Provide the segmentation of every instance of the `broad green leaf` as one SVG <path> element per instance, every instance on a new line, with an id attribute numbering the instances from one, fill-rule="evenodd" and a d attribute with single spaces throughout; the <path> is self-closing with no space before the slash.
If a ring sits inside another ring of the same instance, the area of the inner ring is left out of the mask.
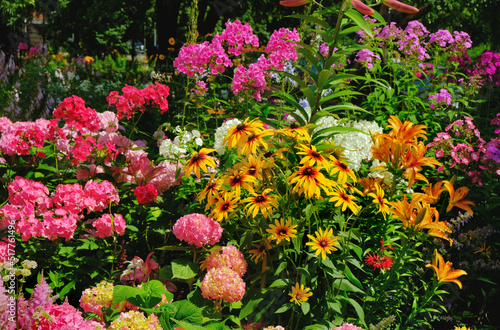
<path id="1" fill-rule="evenodd" d="M 185 279 L 184 280 L 193 278 L 197 275 L 199 270 L 199 266 L 198 265 L 193 263 L 186 259 L 176 259 L 172 261 L 172 271 L 173 277 L 171 278 L 183 279 Z"/>
<path id="2" fill-rule="evenodd" d="M 348 280 L 344 278 L 345 279 L 335 279 L 333 283 L 333 287 L 338 288 L 344 291 L 349 291 L 361 293 L 365 293 L 363 291 L 353 284 Z"/>
<path id="3" fill-rule="evenodd" d="M 362 290 L 363 288 L 362 284 L 361 283 L 353 274 L 350 269 L 346 264 L 345 266 L 345 275 L 349 281 L 353 283 L 355 285 Z"/>
<path id="4" fill-rule="evenodd" d="M 344 96 L 364 95 L 364 94 L 359 92 L 347 90 L 343 90 L 341 91 L 332 93 L 321 99 L 319 103 L 321 105 L 326 102 L 339 97 Z"/>
<path id="5" fill-rule="evenodd" d="M 205 329 L 203 326 L 195 324 L 192 324 L 188 322 L 180 320 L 172 319 L 174 322 L 185 330 L 203 330 Z"/>
<path id="6" fill-rule="evenodd" d="M 306 301 L 304 302 L 302 302 L 302 304 L 300 306 L 303 314 L 305 315 L 309 312 L 310 308 L 310 304 Z"/>
<path id="7" fill-rule="evenodd" d="M 264 298 L 259 298 L 257 299 L 253 299 L 247 302 L 243 308 L 241 309 L 238 317 L 241 319 L 244 319 L 249 315 L 254 312 L 258 305 L 263 299 Z"/>
<path id="8" fill-rule="evenodd" d="M 367 22 L 364 18 L 362 14 L 357 11 L 353 9 L 349 9 L 343 13 L 350 18 L 371 38 L 373 38 L 373 35 L 370 27 Z"/>
<path id="9" fill-rule="evenodd" d="M 115 285 L 113 291 L 113 306 L 132 297 L 134 297 L 143 294 L 144 292 L 142 289 L 135 287 L 120 285 Z"/>
<path id="10" fill-rule="evenodd" d="M 319 90 L 323 90 L 326 83 L 331 76 L 332 72 L 329 70 L 322 70 L 319 74 L 318 78 L 317 87 Z"/>
<path id="11" fill-rule="evenodd" d="M 283 313 L 287 311 L 288 310 L 293 307 L 293 304 L 291 303 L 285 303 L 285 304 L 279 307 L 274 313 L 277 314 Z"/>
<path id="12" fill-rule="evenodd" d="M 312 324 L 314 325 L 309 325 L 303 328 L 302 330 L 328 330 L 328 327 L 324 325 L 320 324 Z"/>
<path id="13" fill-rule="evenodd" d="M 180 300 L 172 302 L 173 306 L 177 307 L 177 311 L 172 317 L 176 323 L 179 321 L 187 322 L 191 324 L 195 324 L 200 325 L 202 324 L 203 317 L 201 308 L 198 307 L 189 301 L 187 300 Z"/>

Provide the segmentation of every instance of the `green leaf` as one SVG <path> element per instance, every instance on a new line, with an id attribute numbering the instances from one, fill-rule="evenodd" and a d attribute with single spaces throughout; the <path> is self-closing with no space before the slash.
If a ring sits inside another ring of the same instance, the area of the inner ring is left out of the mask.
<path id="1" fill-rule="evenodd" d="M 359 320 L 366 329 L 367 326 L 365 320 L 365 315 L 363 309 L 357 301 L 351 298 L 347 298 L 347 300 L 354 308 L 358 316 Z"/>
<path id="2" fill-rule="evenodd" d="M 302 330 L 326 330 L 330 329 L 326 326 L 321 324 L 312 324 L 314 325 L 309 325 L 303 328 Z"/>
<path id="3" fill-rule="evenodd" d="M 192 303 L 187 300 L 181 300 L 172 302 L 173 306 L 177 307 L 177 312 L 171 317 L 175 322 L 180 321 L 187 322 L 191 324 L 201 325 L 202 323 L 203 317 L 201 308 L 198 307 Z"/>
<path id="4" fill-rule="evenodd" d="M 309 312 L 310 308 L 310 304 L 306 301 L 304 302 L 300 305 L 300 306 L 303 313 L 305 315 Z"/>
<path id="5" fill-rule="evenodd" d="M 330 24 L 322 20 L 312 16 L 308 15 L 294 14 L 296 15 L 290 15 L 286 17 L 297 18 L 310 22 L 321 26 L 326 29 L 327 29 L 331 28 Z"/>
<path id="6" fill-rule="evenodd" d="M 200 325 L 192 324 L 184 321 L 173 319 L 171 320 L 181 327 L 186 330 L 203 330 L 206 328 Z"/>
<path id="7" fill-rule="evenodd" d="M 344 278 L 345 279 L 335 279 L 333 283 L 333 287 L 338 288 L 339 288 L 344 291 L 349 291 L 353 292 L 364 293 L 363 291 L 353 284 L 348 280 Z"/>
<path id="8" fill-rule="evenodd" d="M 122 285 L 115 285 L 113 291 L 113 306 L 132 297 L 134 297 L 140 295 L 145 292 L 142 289 L 135 287 L 126 286 Z"/>
<path id="9" fill-rule="evenodd" d="M 269 288 L 280 287 L 284 287 L 289 286 L 289 283 L 286 281 L 282 279 L 278 279 L 274 281 L 273 282 L 269 287 Z"/>
<path id="10" fill-rule="evenodd" d="M 321 105 L 326 102 L 339 97 L 344 96 L 365 95 L 364 94 L 359 92 L 346 90 L 343 90 L 338 92 L 332 93 L 321 99 L 319 103 Z"/>
<path id="11" fill-rule="evenodd" d="M 258 305 L 263 299 L 264 298 L 259 298 L 257 299 L 253 299 L 247 302 L 243 308 L 241 309 L 238 317 L 240 318 L 238 319 L 243 319 L 245 318 L 252 313 L 256 309 Z"/>
<path id="12" fill-rule="evenodd" d="M 275 272 L 275 276 L 276 275 L 282 274 L 281 273 L 285 268 L 286 270 L 286 268 L 288 264 L 286 261 L 282 261 L 279 265 Z M 284 281 L 282 280 L 276 280 L 279 281 Z M 273 285 L 275 282 L 277 281 L 273 282 Z"/>
<path id="13" fill-rule="evenodd" d="M 319 90 L 323 90 L 325 85 L 329 78 L 331 77 L 332 73 L 330 70 L 321 70 L 321 71 L 319 74 L 318 79 L 317 86 Z"/>
<path id="14" fill-rule="evenodd" d="M 346 264 L 345 267 L 345 275 L 349 281 L 353 283 L 355 285 L 362 290 L 363 288 L 361 283 L 353 274 L 350 269 Z"/>
<path id="15" fill-rule="evenodd" d="M 357 11 L 353 9 L 349 9 L 343 13 L 345 14 L 345 15 L 353 20 L 355 24 L 359 26 L 370 38 L 374 38 L 370 27 L 367 22 L 364 18 L 362 14 Z"/>
<path id="16" fill-rule="evenodd" d="M 293 305 L 292 303 L 285 303 L 285 304 L 278 308 L 274 313 L 277 314 L 283 313 L 287 311 L 294 306 Z"/>
<path id="17" fill-rule="evenodd" d="M 172 267 L 172 271 L 173 277 L 171 278 L 183 279 L 185 279 L 184 280 L 193 278 L 197 275 L 199 271 L 199 267 L 198 265 L 193 263 L 186 259 L 176 259 L 171 262 Z"/>

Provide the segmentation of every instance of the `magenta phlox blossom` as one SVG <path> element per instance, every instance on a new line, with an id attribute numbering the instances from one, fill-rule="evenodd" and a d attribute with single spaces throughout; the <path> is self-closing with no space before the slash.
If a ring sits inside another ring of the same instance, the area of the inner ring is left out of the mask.
<path id="1" fill-rule="evenodd" d="M 380 56 L 376 54 L 373 53 L 373 52 L 366 48 L 362 49 L 357 53 L 355 61 L 356 61 L 362 64 L 368 68 L 368 69 L 372 69 L 374 60 L 380 60 Z"/>
<path id="2" fill-rule="evenodd" d="M 499 127 L 495 129 L 495 134 L 500 134 L 500 117 L 500 113 L 497 113 L 496 117 L 490 122 L 490 125 L 494 125 Z"/>
<path id="3" fill-rule="evenodd" d="M 103 214 L 100 218 L 96 219 L 92 222 L 92 226 L 97 230 L 89 230 L 91 235 L 99 238 L 112 237 L 115 233 L 120 236 L 124 234 L 126 227 L 126 223 L 122 215 L 118 214 L 114 214 L 112 217 L 110 214 Z"/>
<path id="4" fill-rule="evenodd" d="M 429 35 L 430 40 L 429 41 L 430 44 L 437 44 L 441 47 L 443 48 L 453 43 L 454 40 L 452 34 L 447 30 L 438 30 L 438 31 Z"/>
<path id="5" fill-rule="evenodd" d="M 173 234 L 181 241 L 185 241 L 189 244 L 201 247 L 207 244 L 214 245 L 219 242 L 222 235 L 223 230 L 218 222 L 202 214 L 194 213 L 182 217 L 176 221 L 172 229 Z"/>
<path id="6" fill-rule="evenodd" d="M 54 131 L 57 125 L 57 121 L 53 120 L 39 119 L 34 122 L 17 122 L 13 123 L 3 116 L 0 121 L 0 126 L 2 124 L 0 140 L 0 152 L 7 155 L 29 155 L 32 149 L 32 147 L 43 148 L 47 142 L 53 141 L 54 137 Z M 38 156 L 44 156 L 39 154 L 38 154 Z"/>
<path id="7" fill-rule="evenodd" d="M 94 132 L 100 129 L 100 121 L 95 110 L 89 108 L 85 106 L 85 101 L 81 98 L 75 95 L 65 98 L 53 112 L 53 117 L 64 120 L 67 125 L 72 126 L 79 130 L 85 129 L 85 130 L 90 132 Z"/>
<path id="8" fill-rule="evenodd" d="M 255 47 L 259 47 L 259 41 L 258 37 L 254 34 L 251 26 L 247 23 L 243 24 L 238 20 L 235 20 L 232 24 L 229 19 L 225 24 L 226 28 L 222 32 L 220 35 L 218 33 L 214 38 L 212 42 L 220 44 L 228 49 L 227 52 L 236 56 L 239 56 L 246 47 L 246 46 Z"/>
<path id="9" fill-rule="evenodd" d="M 247 69 L 244 65 L 240 65 L 236 68 L 231 87 L 233 94 L 243 97 L 246 95 L 250 95 L 254 98 L 259 101 L 261 100 L 261 93 L 267 91 L 267 83 L 269 75 L 266 71 L 272 67 L 270 61 L 262 54 L 256 62 L 250 64 Z"/>
<path id="10" fill-rule="evenodd" d="M 429 100 L 433 101 L 430 105 L 431 110 L 432 109 L 436 109 L 437 106 L 451 105 L 452 96 L 451 95 L 446 89 L 439 89 L 441 90 L 437 93 L 429 96 L 428 99 Z"/>
<path id="11" fill-rule="evenodd" d="M 266 52 L 269 56 L 270 62 L 271 60 L 272 67 L 278 70 L 283 70 L 285 62 L 296 61 L 298 58 L 297 50 L 295 48 L 296 44 L 289 40 L 300 42 L 300 38 L 299 34 L 296 29 L 290 30 L 286 28 L 280 28 L 279 30 L 275 30 L 272 34 L 268 43 L 266 47 Z"/>
<path id="12" fill-rule="evenodd" d="M 345 323 L 340 326 L 332 329 L 330 330 L 363 330 L 363 329 L 352 324 L 348 323 Z"/>
<path id="13" fill-rule="evenodd" d="M 215 75 L 224 72 L 226 67 L 231 67 L 233 64 L 229 58 L 220 42 L 217 38 L 213 43 L 206 41 L 201 44 L 197 44 L 183 45 L 180 50 L 178 56 L 174 61 L 174 67 L 180 72 L 192 77 L 196 74 L 197 76 L 204 74 L 208 69 L 210 74 Z"/>

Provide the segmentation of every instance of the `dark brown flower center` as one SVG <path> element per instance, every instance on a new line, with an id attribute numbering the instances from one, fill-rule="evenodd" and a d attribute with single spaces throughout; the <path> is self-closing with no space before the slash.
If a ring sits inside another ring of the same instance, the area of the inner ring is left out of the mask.
<path id="1" fill-rule="evenodd" d="M 255 200 L 257 203 L 261 203 L 265 201 L 265 198 L 261 195 L 260 195 L 256 197 Z"/>
<path id="2" fill-rule="evenodd" d="M 341 162 L 339 165 L 341 168 L 345 170 L 348 169 L 348 165 L 345 163 Z"/>
<path id="3" fill-rule="evenodd" d="M 233 181 L 235 184 L 240 182 L 241 181 L 241 177 L 239 174 L 237 175 L 233 178 Z"/>
<path id="4" fill-rule="evenodd" d="M 237 131 L 241 131 L 241 130 L 245 129 L 246 125 L 244 123 L 240 123 L 240 124 L 236 126 Z"/>
<path id="5" fill-rule="evenodd" d="M 279 236 L 285 236 L 287 233 L 286 229 L 280 229 L 278 233 Z"/>
<path id="6" fill-rule="evenodd" d="M 229 208 L 229 204 L 227 203 L 223 205 L 222 208 L 223 211 L 227 211 Z"/>
<path id="7" fill-rule="evenodd" d="M 323 240 L 319 242 L 319 244 L 322 248 L 323 247 L 327 246 L 327 242 Z"/>
<path id="8" fill-rule="evenodd" d="M 348 201 L 349 201 L 349 198 L 347 194 L 343 193 L 341 193 L 340 196 L 343 200 Z"/>
<path id="9" fill-rule="evenodd" d="M 312 168 L 309 167 L 305 169 L 303 173 L 305 173 L 303 174 L 309 176 L 313 174 L 313 172 Z"/>
<path id="10" fill-rule="evenodd" d="M 292 129 L 295 129 L 301 127 L 296 123 L 292 123 L 292 125 L 291 123 L 289 127 Z"/>
<path id="11" fill-rule="evenodd" d="M 272 156 L 272 152 L 270 151 L 266 151 L 268 152 L 264 153 L 264 157 L 267 158 L 271 157 Z"/>
<path id="12" fill-rule="evenodd" d="M 296 300 L 301 300 L 301 295 L 300 294 L 296 294 Z"/>
<path id="13" fill-rule="evenodd" d="M 256 167 L 252 166 L 251 168 L 250 166 L 248 173 L 252 175 L 254 175 L 256 172 Z"/>
<path id="14" fill-rule="evenodd" d="M 318 152 L 314 151 L 311 152 L 311 153 L 313 157 L 317 158 L 321 156 L 320 155 Z"/>
<path id="15" fill-rule="evenodd" d="M 192 162 L 195 162 L 199 160 L 200 158 L 200 156 L 197 152 L 196 154 L 192 156 Z"/>
<path id="16" fill-rule="evenodd" d="M 247 142 L 250 142 L 255 139 L 256 135 L 252 133 L 252 134 L 248 136 L 247 140 L 249 141 Z"/>

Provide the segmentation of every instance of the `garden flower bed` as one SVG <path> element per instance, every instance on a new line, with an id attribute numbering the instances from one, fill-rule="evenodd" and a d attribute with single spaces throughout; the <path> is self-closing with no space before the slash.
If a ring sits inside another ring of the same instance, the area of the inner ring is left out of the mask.
<path id="1" fill-rule="evenodd" d="M 466 54 L 473 44 L 466 32 L 440 30 L 431 33 L 417 20 L 400 27 L 359 1 L 344 2 L 339 11 L 325 10 L 297 16 L 315 28 L 274 30 L 267 42 L 260 41 L 248 23 L 228 20 L 223 30 L 206 41 L 184 45 L 173 63 L 175 74 L 136 70 L 134 78 L 114 68 L 119 59 L 109 66 L 89 56 L 72 62 L 22 45 L 17 56 L 0 55 L 3 115 L 0 119 L 0 171 L 2 182 L 0 213 L 0 329 L 367 329 L 485 329 L 499 324 L 492 308 L 498 275 L 498 253 L 500 150 L 500 112 L 497 107 L 500 76 L 500 54 L 486 51 L 475 62 Z M 21 78 L 39 65 L 50 65 L 51 78 L 30 87 Z M 418 9 L 392 0 L 384 4 L 401 12 L 414 12 Z M 284 6 L 299 6 L 308 2 L 285 0 Z M 76 92 L 59 100 L 63 88 Z M 338 20 L 336 26 L 326 22 L 329 16 Z M 101 83 L 96 77 L 109 74 Z"/>

